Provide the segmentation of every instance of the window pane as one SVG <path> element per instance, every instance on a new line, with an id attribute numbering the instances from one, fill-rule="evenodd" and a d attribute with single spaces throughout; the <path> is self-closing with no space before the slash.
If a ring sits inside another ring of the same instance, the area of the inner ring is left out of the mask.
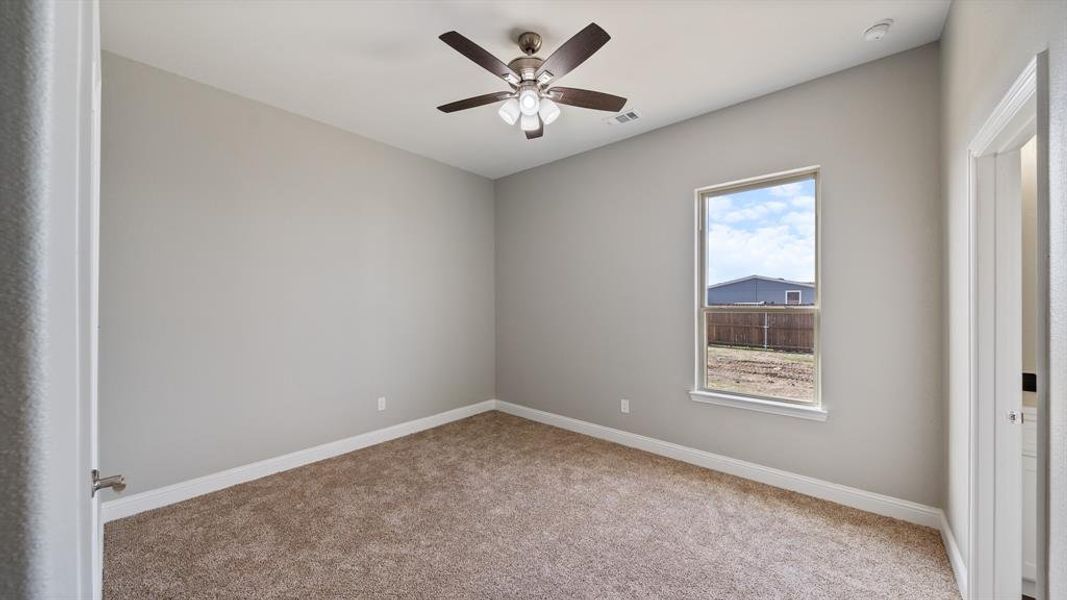
<path id="1" fill-rule="evenodd" d="M 709 305 L 746 303 L 785 304 L 787 290 L 800 290 L 803 297 L 800 304 L 815 304 L 815 183 L 813 178 L 800 181 L 715 196 L 706 197 L 706 279 Z"/>
<path id="2" fill-rule="evenodd" d="M 706 315 L 707 362 L 707 389 L 811 403 L 815 400 L 814 328 L 815 315 L 810 312 L 771 313 L 767 312 L 731 312 L 709 311 Z"/>
<path id="3" fill-rule="evenodd" d="M 708 365 L 706 385 L 709 389 L 809 403 L 815 402 L 815 315 L 812 309 L 816 304 L 815 177 L 797 181 L 705 197 L 705 302 L 709 309 L 705 314 Z M 729 311 L 729 307 L 746 307 L 746 310 Z"/>

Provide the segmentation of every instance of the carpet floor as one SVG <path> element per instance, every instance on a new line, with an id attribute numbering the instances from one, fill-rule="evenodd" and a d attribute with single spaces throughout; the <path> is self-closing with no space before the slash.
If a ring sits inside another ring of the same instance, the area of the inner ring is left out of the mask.
<path id="1" fill-rule="evenodd" d="M 108 524 L 105 529 L 104 599 L 295 598 L 683 598 L 924 599 L 959 598 L 939 532 L 719 473 L 494 411 Z"/>

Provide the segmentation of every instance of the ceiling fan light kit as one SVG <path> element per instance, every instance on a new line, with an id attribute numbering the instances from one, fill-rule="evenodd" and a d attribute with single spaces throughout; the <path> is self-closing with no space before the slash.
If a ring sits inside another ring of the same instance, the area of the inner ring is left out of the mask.
<path id="1" fill-rule="evenodd" d="M 522 114 L 520 121 L 520 127 L 523 131 L 528 132 L 536 131 L 541 125 L 536 113 L 532 115 Z"/>
<path id="2" fill-rule="evenodd" d="M 454 31 L 441 34 L 440 39 L 475 63 L 499 77 L 511 87 L 511 91 L 485 94 L 439 106 L 440 111 L 449 113 L 503 101 L 498 111 L 500 118 L 510 126 L 517 122 L 529 140 L 541 137 L 545 126 L 557 120 L 561 114 L 560 104 L 590 109 L 619 112 L 625 105 L 627 99 L 605 93 L 573 88 L 547 86 L 580 65 L 611 39 L 596 23 L 592 23 L 561 46 L 545 60 L 535 57 L 541 46 L 541 36 L 533 32 L 525 32 L 518 37 L 518 45 L 525 55 L 505 64 L 469 39 Z"/>
<path id="3" fill-rule="evenodd" d="M 520 110 L 524 115 L 532 115 L 537 114 L 540 104 L 540 95 L 535 86 L 525 84 L 519 93 L 519 98 L 518 98 Z"/>
<path id="4" fill-rule="evenodd" d="M 509 125 L 514 125 L 517 121 L 521 113 L 518 100 L 514 98 L 510 98 L 502 104 L 498 112 L 499 116 Z"/>
<path id="5" fill-rule="evenodd" d="M 556 120 L 561 115 L 561 110 L 558 105 L 551 99 L 546 97 L 541 99 L 538 113 L 543 121 L 546 125 L 550 124 Z"/>

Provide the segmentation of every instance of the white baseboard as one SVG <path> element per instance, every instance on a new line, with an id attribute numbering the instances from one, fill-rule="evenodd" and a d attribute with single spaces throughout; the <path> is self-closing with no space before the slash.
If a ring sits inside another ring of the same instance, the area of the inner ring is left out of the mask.
<path id="1" fill-rule="evenodd" d="M 498 403 L 494 400 L 488 400 L 437 414 L 387 427 L 340 440 L 230 469 L 179 483 L 107 501 L 101 504 L 101 521 L 107 522 L 159 508 L 242 483 L 388 441 L 494 409 Z"/>
<path id="2" fill-rule="evenodd" d="M 502 401 L 497 401 L 497 409 L 503 412 L 594 437 L 736 476 L 838 503 L 843 505 L 937 529 L 941 527 L 941 509 L 821 480 L 648 437 Z"/>
<path id="3" fill-rule="evenodd" d="M 495 410 L 725 473 L 834 502 L 857 509 L 894 518 L 940 530 L 962 597 L 966 599 L 966 567 L 952 531 L 941 509 L 740 460 L 584 421 L 498 400 L 482 402 L 358 435 L 352 437 L 164 487 L 105 502 L 101 504 L 101 521 L 107 522 L 169 505 L 211 492 L 408 435 L 491 410 Z"/>
<path id="4" fill-rule="evenodd" d="M 940 524 L 939 528 L 946 551 L 961 597 L 965 600 L 968 598 L 968 584 L 967 569 L 954 534 L 943 511 L 940 511 Z"/>
<path id="5" fill-rule="evenodd" d="M 502 412 L 646 451 L 651 453 L 826 500 L 861 510 L 898 519 L 939 530 L 962 598 L 967 599 L 967 575 L 966 566 L 954 536 L 942 509 L 809 477 L 648 437 L 503 401 L 495 400 L 495 407 Z"/>

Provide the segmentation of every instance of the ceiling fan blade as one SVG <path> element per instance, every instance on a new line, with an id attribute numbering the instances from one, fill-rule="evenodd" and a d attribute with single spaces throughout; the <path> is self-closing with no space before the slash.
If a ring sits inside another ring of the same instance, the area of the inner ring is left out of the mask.
<path id="1" fill-rule="evenodd" d="M 595 23 L 591 23 L 567 41 L 542 63 L 537 73 L 538 77 L 546 71 L 551 74 L 553 79 L 558 79 L 581 64 L 610 40 L 610 36 Z"/>
<path id="2" fill-rule="evenodd" d="M 622 97 L 600 92 L 575 88 L 563 87 L 555 87 L 548 90 L 549 96 L 558 103 L 582 108 L 615 112 L 622 110 L 626 103 L 627 99 Z"/>
<path id="3" fill-rule="evenodd" d="M 514 86 L 521 78 L 506 64 L 472 41 L 455 31 L 450 31 L 439 36 L 441 40 L 466 57 L 495 75 L 503 79 Z"/>
<path id="4" fill-rule="evenodd" d="M 512 92 L 496 92 L 473 97 L 453 102 L 437 107 L 442 112 L 449 113 L 481 106 L 486 105 L 505 100 L 513 96 Z"/>
<path id="5" fill-rule="evenodd" d="M 542 119 L 538 116 L 539 125 L 537 129 L 530 131 L 526 131 L 525 134 L 527 139 L 533 139 L 542 137 L 544 132 L 544 124 Z"/>

